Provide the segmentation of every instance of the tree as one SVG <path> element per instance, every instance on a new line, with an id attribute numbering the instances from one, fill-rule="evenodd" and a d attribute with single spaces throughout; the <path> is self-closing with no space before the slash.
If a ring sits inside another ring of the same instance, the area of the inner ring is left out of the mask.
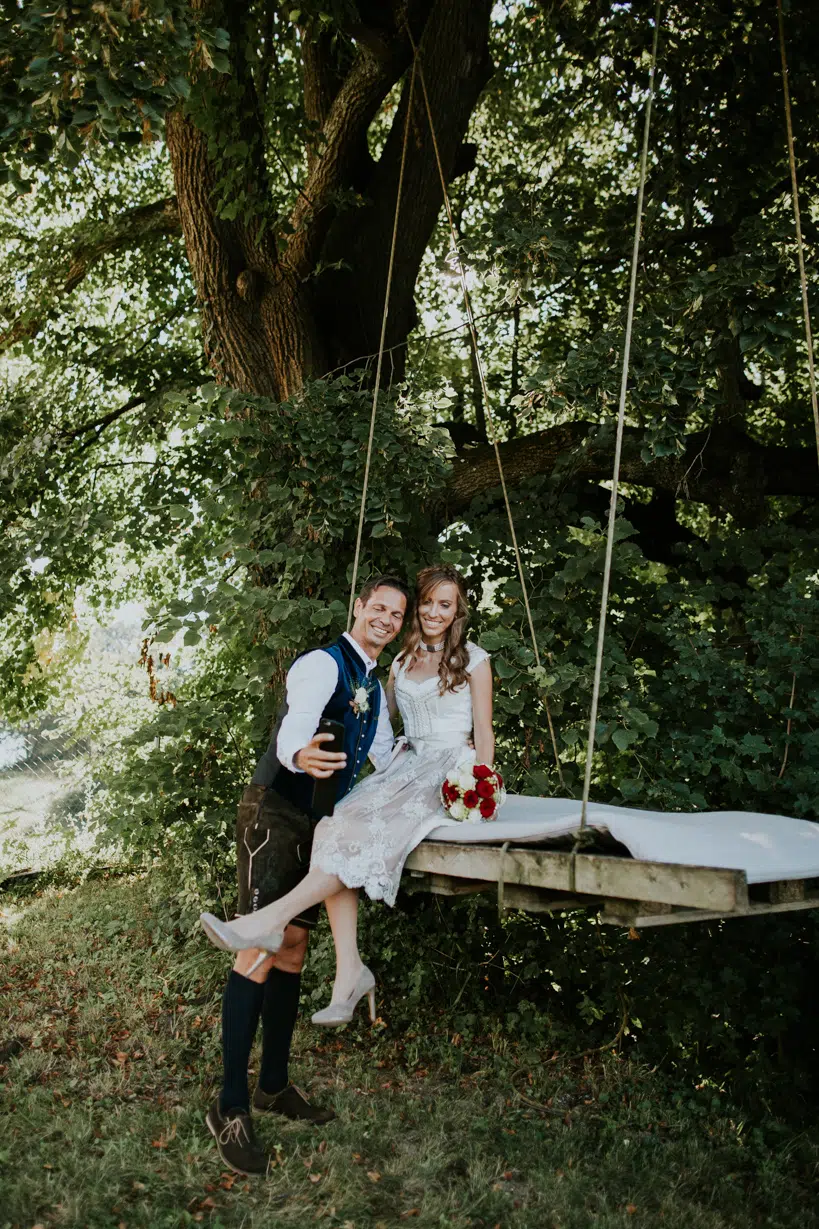
<path id="1" fill-rule="evenodd" d="M 252 739 L 262 739 L 277 669 L 310 635 L 343 623 L 368 413 L 415 42 L 419 53 L 475 301 L 506 470 L 513 490 L 541 647 L 553 656 L 545 676 L 535 681 L 482 401 L 460 325 L 453 322 L 448 237 L 422 93 L 415 88 L 388 335 L 390 391 L 381 401 L 364 568 L 445 552 L 494 584 L 498 608 L 483 617 L 505 683 L 500 712 L 510 747 L 526 745 L 522 774 L 536 789 L 555 786 L 541 688 L 549 689 L 568 783 L 580 751 L 617 389 L 640 114 L 646 91 L 653 8 L 646 0 L 584 4 L 445 2 L 339 4 L 330 8 L 156 3 L 5 10 L 6 118 L 0 139 L 7 180 L 21 199 L 5 213 L 2 236 L 14 280 L 4 293 L 6 400 L 1 426 L 7 501 L 3 588 L 14 702 L 39 703 L 49 680 L 35 636 L 67 618 L 78 582 L 110 596 L 107 561 L 114 549 L 139 563 L 138 591 L 155 601 L 162 634 L 202 645 L 209 681 L 197 683 L 203 707 L 229 695 Z M 816 484 L 795 271 L 775 16 L 769 5 L 669 4 L 663 20 L 623 470 L 628 504 L 618 551 L 599 783 L 640 799 L 735 802 L 747 788 L 805 814 L 813 718 L 806 677 L 815 643 Z M 800 178 L 806 202 L 817 183 L 816 26 L 808 0 L 794 0 L 786 13 Z M 803 741 L 783 780 L 757 762 L 780 763 L 791 725 Z M 811 281 L 815 283 L 816 220 L 803 202 Z M 807 707 L 788 719 L 792 681 Z M 665 701 L 687 716 L 684 731 L 673 724 Z M 179 735 L 190 715 L 164 714 Z M 672 778 L 684 759 L 682 794 Z"/>

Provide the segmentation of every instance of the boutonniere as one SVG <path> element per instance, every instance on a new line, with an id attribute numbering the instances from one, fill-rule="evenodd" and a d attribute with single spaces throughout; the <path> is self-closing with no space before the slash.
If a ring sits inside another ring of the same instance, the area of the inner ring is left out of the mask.
<path id="1" fill-rule="evenodd" d="M 370 708 L 370 689 L 366 686 L 362 685 L 357 688 L 350 703 L 351 708 L 356 716 L 366 714 Z"/>

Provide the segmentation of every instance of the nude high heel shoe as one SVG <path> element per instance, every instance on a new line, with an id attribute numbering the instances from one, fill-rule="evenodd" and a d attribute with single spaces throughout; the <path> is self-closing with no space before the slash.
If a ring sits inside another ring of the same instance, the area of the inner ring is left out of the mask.
<path id="1" fill-rule="evenodd" d="M 222 921 L 213 914 L 206 912 L 200 915 L 200 923 L 211 942 L 220 949 L 234 952 L 257 948 L 262 953 L 246 976 L 250 976 L 270 955 L 276 954 L 283 942 L 283 932 L 277 931 L 247 937 L 238 934 L 230 924 Z"/>
<path id="2" fill-rule="evenodd" d="M 311 1018 L 313 1024 L 329 1027 L 337 1027 L 351 1022 L 356 1007 L 361 999 L 366 995 L 369 1003 L 370 1021 L 375 1024 L 375 978 L 367 967 L 363 966 L 356 983 L 348 998 L 339 1002 L 332 1002 L 325 1008 L 315 1013 Z"/>

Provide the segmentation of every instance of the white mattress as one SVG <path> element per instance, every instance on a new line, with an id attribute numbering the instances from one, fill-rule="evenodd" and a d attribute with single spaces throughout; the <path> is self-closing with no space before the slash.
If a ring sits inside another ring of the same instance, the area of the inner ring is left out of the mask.
<path id="1" fill-rule="evenodd" d="M 819 877 L 819 823 L 770 814 L 732 811 L 688 813 L 666 813 L 589 803 L 588 825 L 609 833 L 637 859 L 674 864 L 705 866 L 743 870 L 749 883 Z M 425 839 L 461 843 L 548 843 L 551 839 L 572 834 L 580 825 L 580 803 L 571 800 L 510 795 L 495 822 L 448 824 L 432 830 Z"/>

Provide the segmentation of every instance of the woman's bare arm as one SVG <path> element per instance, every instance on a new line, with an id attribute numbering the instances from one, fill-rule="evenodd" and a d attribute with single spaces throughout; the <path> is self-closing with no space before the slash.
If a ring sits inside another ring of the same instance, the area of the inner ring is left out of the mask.
<path id="1" fill-rule="evenodd" d="M 473 736 L 477 763 L 491 765 L 494 760 L 494 740 L 492 716 L 492 673 L 489 661 L 485 660 L 475 667 L 470 676 L 470 684 L 473 714 Z"/>
<path id="2" fill-rule="evenodd" d="M 398 708 L 395 696 L 395 678 L 398 666 L 399 657 L 396 657 L 392 664 L 388 680 L 385 689 L 388 704 L 388 708 L 391 721 L 395 721 L 398 715 Z"/>

